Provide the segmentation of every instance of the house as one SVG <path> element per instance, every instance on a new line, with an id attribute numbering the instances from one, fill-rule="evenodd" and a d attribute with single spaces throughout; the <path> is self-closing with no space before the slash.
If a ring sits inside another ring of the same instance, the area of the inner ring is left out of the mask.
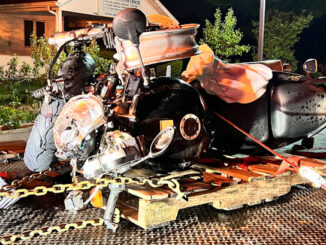
<path id="1" fill-rule="evenodd" d="M 0 65 L 4 64 L 15 54 L 19 56 L 27 56 L 31 54 L 30 40 L 30 36 L 33 32 L 39 37 L 44 35 L 48 37 L 53 33 L 57 31 L 66 31 L 85 27 L 86 24 L 97 23 L 105 23 L 112 22 L 114 16 L 120 11 L 126 8 L 138 8 L 143 11 L 146 15 L 157 14 L 165 15 L 177 21 L 172 15 L 162 4 L 159 0 L 60 0 L 56 1 L 42 0 L 0 0 Z"/>

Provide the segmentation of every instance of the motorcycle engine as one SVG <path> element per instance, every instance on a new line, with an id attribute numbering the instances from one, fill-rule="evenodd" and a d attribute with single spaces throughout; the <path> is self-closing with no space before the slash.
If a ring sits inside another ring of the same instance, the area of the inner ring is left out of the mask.
<path id="1" fill-rule="evenodd" d="M 118 131 L 114 131 L 110 132 L 106 132 L 103 136 L 102 141 L 100 147 L 100 153 L 92 156 L 87 159 L 82 169 L 83 169 L 84 177 L 89 179 L 102 176 L 111 172 L 118 168 L 121 164 L 129 162 L 138 159 L 141 155 L 137 144 L 136 139 L 129 134 L 124 132 Z"/>

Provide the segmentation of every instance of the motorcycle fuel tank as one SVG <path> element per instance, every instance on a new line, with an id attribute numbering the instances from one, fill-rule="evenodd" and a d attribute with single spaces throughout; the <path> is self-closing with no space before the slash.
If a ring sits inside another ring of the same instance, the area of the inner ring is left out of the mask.
<path id="1" fill-rule="evenodd" d="M 321 86 L 317 86 L 300 82 L 289 82 L 280 85 L 274 88 L 271 97 L 271 119 L 272 131 L 274 138 L 279 139 L 286 138 L 293 139 L 304 136 L 322 127 L 326 124 L 326 99 L 325 88 Z"/>
<path id="2" fill-rule="evenodd" d="M 138 121 L 134 126 L 133 135 L 144 136 L 145 148 L 148 149 L 150 144 L 155 136 L 167 126 L 173 126 L 176 130 L 174 138 L 169 147 L 163 155 L 152 160 L 163 169 L 168 170 L 182 169 L 188 167 L 191 163 L 199 158 L 201 154 L 208 146 L 208 136 L 204 122 L 205 118 L 205 105 L 199 93 L 195 88 L 181 80 L 169 78 L 158 78 L 153 81 L 140 97 L 136 107 L 136 114 Z"/>

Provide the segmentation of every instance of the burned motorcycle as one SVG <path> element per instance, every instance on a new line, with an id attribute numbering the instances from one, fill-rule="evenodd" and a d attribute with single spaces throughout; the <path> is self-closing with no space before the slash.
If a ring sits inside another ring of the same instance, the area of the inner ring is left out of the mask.
<path id="1" fill-rule="evenodd" d="M 180 80 L 171 78 L 159 78 L 150 80 L 144 66 L 157 63 L 158 59 L 148 61 L 150 56 L 140 55 L 142 39 L 138 37 L 142 34 L 149 40 L 147 50 L 152 50 L 152 46 L 165 35 L 165 31 L 144 32 L 146 27 L 146 18 L 138 9 L 121 13 L 116 17 L 111 28 L 105 26 L 87 29 L 75 38 L 64 34 L 58 34 L 68 39 L 59 51 L 70 43 L 87 41 L 93 38 L 103 37 L 106 44 L 116 46 L 119 57 L 118 65 L 113 65 L 110 72 L 99 77 L 94 81 L 86 82 L 89 94 L 82 94 L 71 98 L 63 107 L 58 117 L 54 113 L 50 115 L 52 122 L 56 119 L 53 130 L 53 135 L 56 148 L 56 157 L 69 160 L 73 168 L 73 180 L 77 171 L 82 173 L 85 178 L 98 178 L 105 174 L 113 177 L 121 175 L 131 168 L 147 160 L 147 164 L 156 169 L 173 170 L 188 167 L 197 159 L 208 144 L 208 135 L 203 123 L 205 116 L 204 103 L 198 91 L 190 85 Z M 171 39 L 172 45 L 175 49 L 165 60 L 187 57 L 196 54 L 197 50 L 194 41 L 197 25 L 189 25 L 168 35 L 177 37 Z M 123 189 L 120 185 L 110 185 L 111 192 L 107 205 L 105 220 L 108 227 L 115 231 L 116 227 L 112 221 L 112 216 L 117 196 Z M 47 168 L 50 161 L 46 158 L 40 159 L 38 154 L 33 154 L 35 146 L 26 148 L 25 164 L 29 165 L 29 156 L 34 156 L 36 162 L 41 167 Z M 68 92 L 65 85 L 58 93 L 54 94 L 50 88 L 47 98 L 59 97 L 64 100 Z M 112 35 L 112 30 L 123 35 L 127 32 L 133 43 L 118 36 L 113 40 Z M 39 133 L 37 121 L 33 129 Z M 58 37 L 56 34 L 50 41 L 55 42 Z M 133 26 L 133 29 L 122 31 L 128 26 Z M 179 47 L 180 40 L 187 46 Z M 126 16 L 129 23 L 122 23 Z M 62 77 L 64 86 L 67 78 Z M 166 48 L 170 47 L 171 43 L 166 43 Z M 46 134 L 52 134 L 49 129 Z M 156 49 L 157 55 L 161 51 Z M 85 88 L 85 81 L 81 81 Z M 46 164 L 40 160 L 46 160 Z M 53 156 L 51 151 L 48 155 Z"/>
<path id="2" fill-rule="evenodd" d="M 41 144 L 47 141 L 54 143 L 56 147 L 47 155 L 53 158 L 55 153 L 58 158 L 70 160 L 73 170 L 73 179 L 77 171 L 81 172 L 85 178 L 95 178 L 107 175 L 113 177 L 122 175 L 128 170 L 146 161 L 148 167 L 158 170 L 170 171 L 189 167 L 206 149 L 214 149 L 224 153 L 259 150 L 257 146 L 217 116 L 215 112 L 224 116 L 261 141 L 274 148 L 314 134 L 326 127 L 326 93 L 323 79 L 310 80 L 300 75 L 284 72 L 274 71 L 272 79 L 258 99 L 250 103 L 228 103 L 218 97 L 214 90 L 206 89 L 203 81 L 193 80 L 191 84 L 175 78 L 165 77 L 149 79 L 148 68 L 162 62 L 195 56 L 200 53 L 195 37 L 199 24 L 184 25 L 177 29 L 160 30 L 146 29 L 146 18 L 143 13 L 135 9 L 128 9 L 118 14 L 114 19 L 112 28 L 107 26 L 88 28 L 68 33 L 55 34 L 49 41 L 53 44 L 62 44 L 60 51 L 68 44 L 86 42 L 94 38 L 103 38 L 106 45 L 115 47 L 119 62 L 111 67 L 110 72 L 90 81 L 88 76 L 81 83 L 90 93 L 73 96 L 63 107 L 59 115 L 53 113 L 49 116 L 52 126 L 55 119 L 52 140 L 52 128 L 40 132 L 37 122 L 33 130 L 48 136 Z M 107 205 L 105 220 L 107 227 L 116 230 L 117 226 L 111 221 L 117 197 L 124 187 L 110 185 L 111 192 Z M 42 147 L 36 145 L 27 147 L 25 161 L 27 165 L 31 157 L 42 167 L 48 168 L 48 158 L 37 159 L 41 154 L 30 153 Z M 61 100 L 65 98 L 65 85 L 59 92 Z M 49 92 L 47 97 L 51 99 L 55 94 Z"/>

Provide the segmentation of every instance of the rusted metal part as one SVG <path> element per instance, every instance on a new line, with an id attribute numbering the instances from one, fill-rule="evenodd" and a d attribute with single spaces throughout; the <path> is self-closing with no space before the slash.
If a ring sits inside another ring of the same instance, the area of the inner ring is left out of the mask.
<path id="1" fill-rule="evenodd" d="M 84 28 L 68 32 L 62 32 L 56 33 L 51 36 L 48 41 L 50 45 L 62 46 L 65 42 L 72 40 L 75 38 L 81 38 L 85 36 L 96 38 L 103 36 L 103 32 L 105 28 L 109 28 L 111 26 L 109 25 L 106 27 L 101 27 L 103 26 L 98 27 Z"/>
<path id="2" fill-rule="evenodd" d="M 149 65 L 168 61 L 186 58 L 190 57 L 199 53 L 198 47 L 195 38 L 199 24 L 188 24 L 186 25 L 182 25 L 180 29 L 166 30 L 159 31 L 145 32 L 140 36 L 140 50 L 144 65 Z M 122 57 L 120 57 L 120 61 L 127 70 L 138 68 L 141 66 L 136 48 L 134 46 L 130 41 L 120 40 L 119 42 L 121 46 Z"/>

